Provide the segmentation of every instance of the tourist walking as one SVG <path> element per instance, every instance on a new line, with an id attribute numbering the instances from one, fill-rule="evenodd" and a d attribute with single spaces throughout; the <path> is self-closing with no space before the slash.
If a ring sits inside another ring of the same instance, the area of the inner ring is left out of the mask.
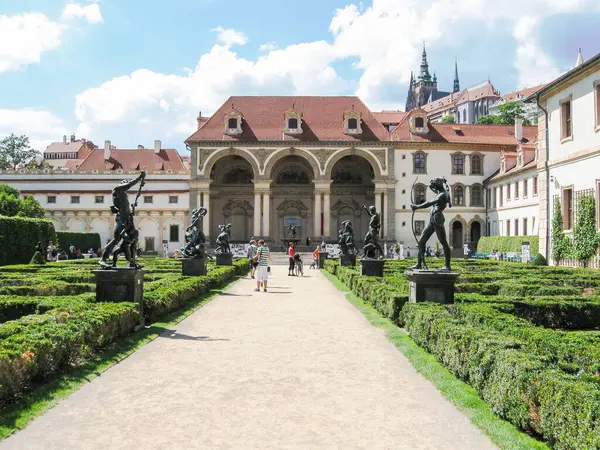
<path id="1" fill-rule="evenodd" d="M 294 270 L 295 260 L 294 262 L 295 250 L 294 243 L 290 241 L 289 245 L 288 250 L 289 263 L 288 276 L 293 276 L 294 274 Z"/>
<path id="2" fill-rule="evenodd" d="M 265 241 L 261 239 L 258 243 L 258 246 L 256 254 L 254 257 L 258 264 L 256 271 L 256 281 L 257 285 L 254 291 L 256 292 L 260 292 L 260 287 L 262 283 L 263 287 L 263 291 L 267 293 L 268 270 L 269 264 L 270 252 L 268 247 L 265 243 Z"/>
<path id="3" fill-rule="evenodd" d="M 257 245 L 256 240 L 252 239 L 248 248 L 247 252 L 247 256 L 249 260 L 250 267 L 251 273 L 251 279 L 254 279 L 257 266 L 258 266 L 258 261 L 254 258 L 257 253 L 257 249 L 258 249 Z"/>

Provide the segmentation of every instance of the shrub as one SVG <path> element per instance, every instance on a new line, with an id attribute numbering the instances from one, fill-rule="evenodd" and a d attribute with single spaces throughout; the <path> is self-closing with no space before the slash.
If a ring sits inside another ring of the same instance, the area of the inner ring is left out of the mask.
<path id="1" fill-rule="evenodd" d="M 33 256 L 30 262 L 30 264 L 38 265 L 40 264 L 44 264 L 46 263 L 46 259 L 45 258 L 40 251 L 36 251 Z"/>
<path id="2" fill-rule="evenodd" d="M 535 266 L 546 266 L 548 265 L 546 260 L 544 256 L 539 253 L 535 256 L 535 257 L 532 263 Z"/>
<path id="3" fill-rule="evenodd" d="M 90 247 L 95 251 L 102 247 L 99 233 L 86 232 L 57 231 L 58 247 L 63 250 L 67 251 L 72 244 L 83 253 L 87 252 Z"/>
<path id="4" fill-rule="evenodd" d="M 560 201 L 557 196 L 554 202 L 554 212 L 552 222 L 551 238 L 552 258 L 556 264 L 569 255 L 569 243 L 568 238 L 564 235 L 562 213 Z"/>
<path id="5" fill-rule="evenodd" d="M 521 245 L 524 242 L 530 242 L 530 253 L 535 254 L 539 252 L 539 236 L 485 236 L 480 238 L 477 245 L 477 252 L 484 253 L 491 253 L 495 250 L 505 253 L 506 252 L 515 252 L 520 253 L 522 249 Z"/>
<path id="6" fill-rule="evenodd" d="M 51 241 L 56 241 L 56 233 L 52 221 L 43 219 L 35 219 L 16 217 L 8 217 L 0 216 L 0 266 L 10 264 L 20 264 L 29 263 L 34 254 L 37 243 L 41 241 L 43 248 L 46 248 Z"/>
<path id="7" fill-rule="evenodd" d="M 574 227 L 573 245 L 572 252 L 574 258 L 583 263 L 585 267 L 590 259 L 595 255 L 598 244 L 596 228 L 596 205 L 593 195 L 587 195 L 580 198 L 578 204 L 578 211 L 577 220 Z"/>

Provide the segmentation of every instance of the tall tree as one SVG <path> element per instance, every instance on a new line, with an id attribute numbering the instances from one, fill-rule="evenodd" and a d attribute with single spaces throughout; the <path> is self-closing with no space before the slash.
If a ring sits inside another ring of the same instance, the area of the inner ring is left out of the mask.
<path id="1" fill-rule="evenodd" d="M 11 216 L 18 216 L 34 218 L 44 218 L 44 210 L 36 198 L 30 195 L 21 200 L 21 194 L 19 190 L 6 184 L 0 184 L 0 215 Z"/>
<path id="2" fill-rule="evenodd" d="M 523 125 L 531 125 L 531 123 L 528 119 L 524 119 L 524 110 L 522 104 L 514 101 L 506 102 L 498 107 L 498 115 L 492 115 L 482 116 L 478 118 L 477 123 L 481 124 L 515 125 L 515 118 L 523 118 Z"/>
<path id="3" fill-rule="evenodd" d="M 553 213 L 551 237 L 552 239 L 552 258 L 555 262 L 557 264 L 568 255 L 568 239 L 564 234 L 562 213 L 560 200 L 557 197 L 554 202 L 554 209 Z"/>
<path id="4" fill-rule="evenodd" d="M 36 198 L 28 194 L 21 202 L 17 215 L 19 216 L 33 218 L 44 218 L 44 210 Z"/>
<path id="5" fill-rule="evenodd" d="M 16 169 L 27 164 L 40 153 L 35 150 L 31 149 L 29 143 L 29 139 L 26 135 L 17 136 L 12 134 L 0 141 L 0 169 Z"/>

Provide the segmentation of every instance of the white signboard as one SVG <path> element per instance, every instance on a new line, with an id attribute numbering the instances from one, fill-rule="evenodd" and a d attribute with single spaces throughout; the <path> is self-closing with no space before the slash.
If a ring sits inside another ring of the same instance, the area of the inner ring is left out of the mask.
<path id="1" fill-rule="evenodd" d="M 399 258 L 401 259 L 405 259 L 404 250 L 404 246 L 402 243 L 399 247 Z"/>
<path id="2" fill-rule="evenodd" d="M 470 249 L 468 244 L 464 244 L 463 247 L 463 251 L 465 256 L 468 256 L 470 252 Z"/>
<path id="3" fill-rule="evenodd" d="M 522 262 L 527 263 L 531 262 L 530 261 L 530 243 L 528 242 L 522 242 L 522 251 L 521 249 Z"/>
<path id="4" fill-rule="evenodd" d="M 168 243 L 163 243 L 163 252 L 164 258 L 168 258 L 169 256 L 169 248 Z"/>

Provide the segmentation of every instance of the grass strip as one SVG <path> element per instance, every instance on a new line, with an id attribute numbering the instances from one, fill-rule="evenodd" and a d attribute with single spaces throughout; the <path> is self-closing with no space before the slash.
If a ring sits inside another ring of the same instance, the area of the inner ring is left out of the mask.
<path id="1" fill-rule="evenodd" d="M 47 381 L 35 388 L 21 399 L 0 410 L 0 440 L 4 439 L 16 431 L 22 429 L 30 422 L 54 406 L 62 399 L 79 389 L 85 382 L 89 382 L 116 364 L 124 360 L 140 348 L 154 340 L 169 327 L 176 325 L 222 293 L 245 276 L 239 275 L 222 288 L 212 290 L 208 293 L 189 302 L 182 308 L 166 316 L 162 321 L 154 323 L 150 326 L 131 335 L 104 350 L 103 352 L 70 371 Z"/>
<path id="2" fill-rule="evenodd" d="M 472 387 L 458 379 L 441 364 L 429 353 L 415 343 L 405 331 L 383 316 L 378 311 L 351 292 L 347 293 L 348 288 L 338 278 L 323 269 L 321 272 L 336 288 L 344 293 L 349 302 L 355 306 L 369 321 L 372 325 L 385 330 L 387 339 L 406 356 L 419 373 L 427 379 L 451 402 L 502 449 L 551 449 L 547 445 L 520 431 L 517 427 L 494 414 L 490 408 L 478 395 Z"/>

